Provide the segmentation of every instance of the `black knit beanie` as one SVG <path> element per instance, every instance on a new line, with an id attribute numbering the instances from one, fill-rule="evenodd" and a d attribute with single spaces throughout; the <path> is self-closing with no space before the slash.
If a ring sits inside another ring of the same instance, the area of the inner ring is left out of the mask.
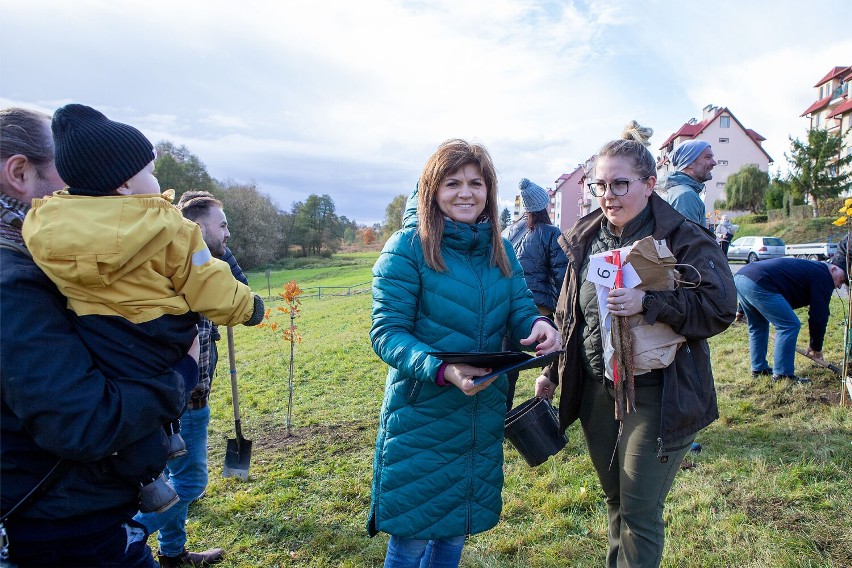
<path id="1" fill-rule="evenodd" d="M 69 193 L 87 195 L 109 195 L 140 171 L 156 157 L 152 144 L 140 131 L 131 126 L 110 120 L 100 112 L 90 107 L 78 104 L 69 104 L 55 111 L 51 124 L 55 148 L 55 164 L 60 177 L 69 187 Z"/>

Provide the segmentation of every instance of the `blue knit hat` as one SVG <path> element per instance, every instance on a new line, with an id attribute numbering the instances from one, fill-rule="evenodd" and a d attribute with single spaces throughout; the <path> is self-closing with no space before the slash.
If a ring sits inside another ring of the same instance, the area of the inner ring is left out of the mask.
<path id="1" fill-rule="evenodd" d="M 671 161 L 676 171 L 681 171 L 695 161 L 704 150 L 711 145 L 704 140 L 689 140 L 679 145 L 671 155 Z"/>
<path id="2" fill-rule="evenodd" d="M 520 181 L 519 186 L 524 210 L 527 212 L 534 212 L 544 210 L 547 208 L 550 199 L 546 191 L 536 184 L 525 178 Z"/>

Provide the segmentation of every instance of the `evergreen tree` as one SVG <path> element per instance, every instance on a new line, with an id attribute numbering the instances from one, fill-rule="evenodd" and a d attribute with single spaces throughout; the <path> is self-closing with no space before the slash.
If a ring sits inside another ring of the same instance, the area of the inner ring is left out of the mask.
<path id="1" fill-rule="evenodd" d="M 814 217 L 818 216 L 819 202 L 824 199 L 837 197 L 842 193 L 852 188 L 852 173 L 848 167 L 852 162 L 852 154 L 845 154 L 844 136 L 821 129 L 810 129 L 805 142 L 790 137 L 791 145 L 791 154 L 785 156 L 793 169 L 789 180 L 793 191 L 802 194 L 806 200 L 810 198 Z"/>
<path id="2" fill-rule="evenodd" d="M 500 215 L 500 221 L 499 219 L 501 231 L 507 227 L 511 222 L 511 214 L 508 208 L 504 208 Z"/>

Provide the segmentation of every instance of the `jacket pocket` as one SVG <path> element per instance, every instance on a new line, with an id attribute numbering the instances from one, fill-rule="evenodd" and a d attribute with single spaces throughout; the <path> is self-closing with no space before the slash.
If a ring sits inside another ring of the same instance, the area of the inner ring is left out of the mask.
<path id="1" fill-rule="evenodd" d="M 410 379 L 411 385 L 408 389 L 408 393 L 406 397 L 406 405 L 412 405 L 416 403 L 423 386 L 422 382 L 415 379 Z"/>

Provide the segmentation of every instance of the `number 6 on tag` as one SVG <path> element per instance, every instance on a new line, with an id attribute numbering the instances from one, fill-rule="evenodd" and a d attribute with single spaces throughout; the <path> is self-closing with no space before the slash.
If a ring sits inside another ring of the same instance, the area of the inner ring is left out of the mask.
<path id="1" fill-rule="evenodd" d="M 591 281 L 609 288 L 613 288 L 616 270 L 616 266 L 606 261 L 603 256 L 591 256 L 587 276 L 587 280 Z"/>

